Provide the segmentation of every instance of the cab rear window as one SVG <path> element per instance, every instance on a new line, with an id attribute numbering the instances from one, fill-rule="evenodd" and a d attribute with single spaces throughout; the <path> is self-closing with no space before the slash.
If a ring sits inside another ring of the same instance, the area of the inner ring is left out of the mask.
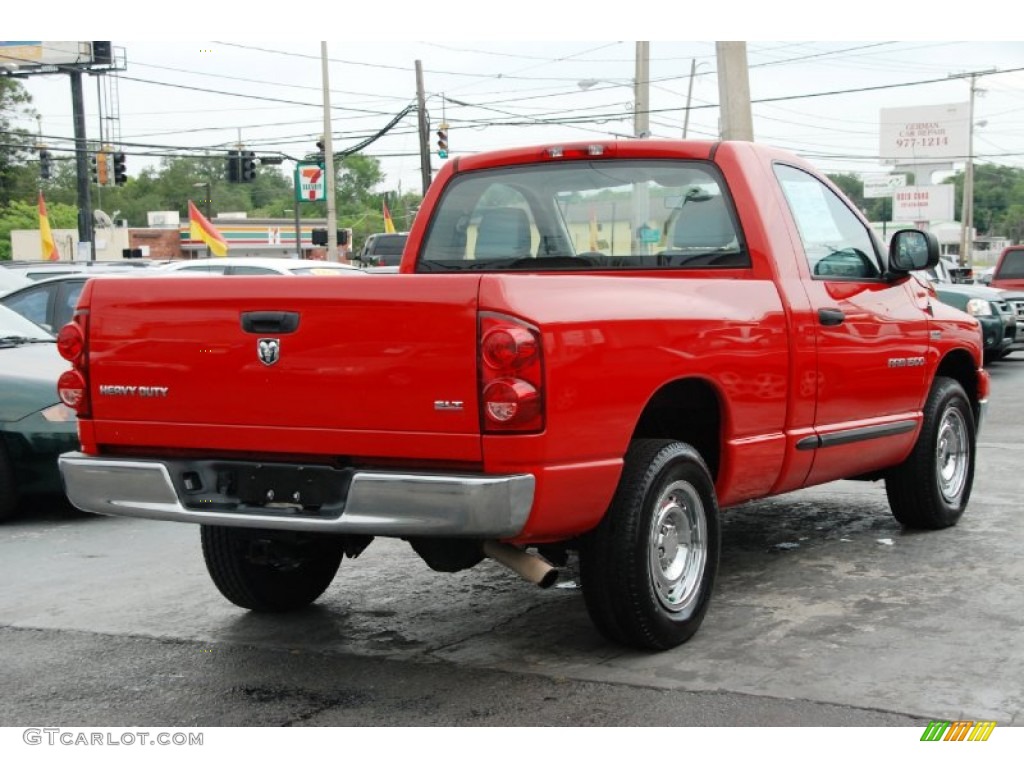
<path id="1" fill-rule="evenodd" d="M 1020 279 L 1024 278 L 1024 249 L 1010 250 L 1005 253 L 994 276 L 995 279 L 1006 278 Z"/>

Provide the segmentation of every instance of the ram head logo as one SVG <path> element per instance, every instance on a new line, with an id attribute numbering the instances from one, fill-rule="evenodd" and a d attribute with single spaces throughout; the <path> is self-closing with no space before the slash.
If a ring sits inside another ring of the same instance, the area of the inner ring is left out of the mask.
<path id="1" fill-rule="evenodd" d="M 280 354 L 280 340 L 276 338 L 260 338 L 257 343 L 258 358 L 264 365 L 269 366 L 273 365 L 279 360 Z"/>

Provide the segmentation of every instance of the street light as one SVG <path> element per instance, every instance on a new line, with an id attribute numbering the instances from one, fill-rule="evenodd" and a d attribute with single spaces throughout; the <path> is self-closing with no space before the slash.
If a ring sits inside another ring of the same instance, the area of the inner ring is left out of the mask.
<path id="1" fill-rule="evenodd" d="M 206 219 L 212 223 L 212 190 L 210 181 L 205 181 L 201 182 L 197 182 L 192 185 L 195 188 L 205 188 L 206 192 L 205 203 L 206 201 Z M 211 259 L 212 255 L 209 245 L 206 246 L 206 257 Z"/>
<path id="2" fill-rule="evenodd" d="M 588 90 L 602 83 L 632 87 L 634 91 L 634 101 L 632 106 L 634 121 L 634 138 L 645 138 L 650 135 L 649 124 L 649 42 L 636 42 L 635 75 L 632 80 L 620 80 L 589 78 L 578 81 L 577 85 L 582 90 Z"/>

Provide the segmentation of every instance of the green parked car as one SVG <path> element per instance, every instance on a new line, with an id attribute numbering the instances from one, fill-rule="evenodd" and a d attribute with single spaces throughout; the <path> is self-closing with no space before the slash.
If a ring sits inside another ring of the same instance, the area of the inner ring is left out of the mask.
<path id="1" fill-rule="evenodd" d="M 7 307 L 0 306 L 0 521 L 11 516 L 25 496 L 31 494 L 63 494 L 63 487 L 56 460 L 61 453 L 80 448 L 75 413 L 58 400 L 57 379 L 70 365 L 57 353 L 55 337 Z"/>

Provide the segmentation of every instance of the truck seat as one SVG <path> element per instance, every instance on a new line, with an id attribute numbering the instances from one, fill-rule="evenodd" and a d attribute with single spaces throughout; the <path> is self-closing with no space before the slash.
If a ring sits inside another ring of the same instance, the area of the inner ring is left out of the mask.
<path id="1" fill-rule="evenodd" d="M 493 208 L 484 212 L 478 225 L 474 253 L 475 259 L 499 259 L 531 256 L 531 229 L 528 214 L 521 208 Z"/>

